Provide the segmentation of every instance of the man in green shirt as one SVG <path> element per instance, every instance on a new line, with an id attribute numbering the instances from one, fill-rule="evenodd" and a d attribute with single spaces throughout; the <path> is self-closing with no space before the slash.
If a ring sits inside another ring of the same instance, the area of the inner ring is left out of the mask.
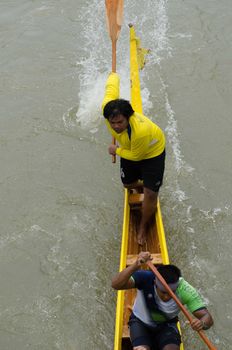
<path id="1" fill-rule="evenodd" d="M 177 327 L 179 308 L 175 301 L 169 295 L 161 283 L 151 271 L 139 269 L 142 264 L 151 259 L 150 252 L 141 252 L 135 262 L 116 275 L 112 281 L 112 287 L 117 290 L 121 290 L 137 288 L 137 294 L 129 321 L 130 335 L 132 345 L 134 350 L 150 350 L 154 349 L 161 350 L 180 350 L 181 339 L 179 331 Z M 173 265 L 161 265 L 158 270 L 169 286 L 179 299 L 188 309 L 192 313 L 194 317 L 191 323 L 192 329 L 196 331 L 209 329 L 213 324 L 213 319 L 195 288 L 182 278 L 179 268 Z"/>

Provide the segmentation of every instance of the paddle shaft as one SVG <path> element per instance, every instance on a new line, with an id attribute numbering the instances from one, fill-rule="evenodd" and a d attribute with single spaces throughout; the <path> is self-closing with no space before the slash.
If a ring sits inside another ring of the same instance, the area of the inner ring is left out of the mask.
<path id="1" fill-rule="evenodd" d="M 174 300 L 189 321 L 190 323 L 193 319 L 193 318 L 189 312 L 188 312 L 184 306 L 180 301 L 175 294 L 168 285 L 164 279 L 158 271 L 156 267 L 153 265 L 151 261 L 147 261 L 146 263 L 156 276 L 165 288 L 169 294 Z M 211 350 L 217 350 L 217 349 L 210 341 L 202 330 L 197 332 L 199 333 L 199 335 L 208 347 Z"/>
<path id="2" fill-rule="evenodd" d="M 112 72 L 114 72 L 115 74 L 116 70 L 116 42 L 117 42 L 116 40 L 112 40 Z"/>

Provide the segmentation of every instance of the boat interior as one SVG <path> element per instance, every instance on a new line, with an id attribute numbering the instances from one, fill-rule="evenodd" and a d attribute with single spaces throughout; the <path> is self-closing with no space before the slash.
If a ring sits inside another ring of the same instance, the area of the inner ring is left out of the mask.
<path id="1" fill-rule="evenodd" d="M 133 264 L 136 259 L 139 252 L 143 250 L 151 253 L 153 259 L 152 264 L 159 265 L 163 263 L 162 259 L 161 250 L 159 239 L 157 231 L 156 220 L 156 216 L 154 216 L 149 224 L 147 234 L 147 238 L 146 242 L 142 248 L 137 242 L 137 234 L 141 217 L 141 212 L 142 204 L 144 196 L 143 192 L 143 188 L 141 186 L 139 193 L 136 189 L 132 190 L 128 190 L 129 219 L 128 234 L 128 241 L 126 257 L 126 266 Z M 128 290 L 124 291 L 123 316 L 122 343 L 122 350 L 128 350 L 132 349 L 129 336 L 128 322 L 132 309 L 134 301 L 136 294 L 136 289 Z M 146 264 L 141 268 L 147 269 Z"/>

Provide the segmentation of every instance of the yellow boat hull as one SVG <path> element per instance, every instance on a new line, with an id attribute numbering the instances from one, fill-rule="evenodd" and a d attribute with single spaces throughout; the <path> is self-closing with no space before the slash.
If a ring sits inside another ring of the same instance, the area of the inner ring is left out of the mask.
<path id="1" fill-rule="evenodd" d="M 132 264 L 141 249 L 137 242 L 136 236 L 141 215 L 141 206 L 143 197 L 142 193 L 137 195 L 133 194 L 129 190 L 125 190 L 123 223 L 121 247 L 120 262 L 120 271 L 130 264 Z M 127 324 L 131 311 L 136 293 L 135 289 L 125 291 L 117 291 L 117 298 L 115 327 L 114 350 L 130 350 L 132 349 L 129 337 L 129 333 Z M 142 103 L 140 87 L 139 70 L 144 62 L 144 57 L 141 56 L 147 51 L 140 48 L 140 43 L 138 38 L 136 37 L 134 27 L 130 25 L 130 69 L 131 91 L 131 104 L 136 112 L 142 112 Z M 159 200 L 154 220 L 150 227 L 147 237 L 146 249 L 152 254 L 154 264 L 169 264 L 169 259 L 165 235 Z"/>

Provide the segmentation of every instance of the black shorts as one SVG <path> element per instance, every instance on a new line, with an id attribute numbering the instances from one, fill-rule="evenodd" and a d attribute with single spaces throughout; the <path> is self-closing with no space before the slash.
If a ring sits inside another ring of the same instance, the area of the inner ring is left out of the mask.
<path id="1" fill-rule="evenodd" d="M 180 347 L 181 341 L 181 337 L 176 323 L 166 323 L 162 325 L 158 326 L 154 329 L 152 329 L 147 326 L 141 321 L 133 315 L 129 321 L 130 336 L 131 342 L 133 347 L 145 345 L 149 346 L 151 350 L 162 350 L 166 345 L 170 344 L 174 344 Z"/>
<path id="2" fill-rule="evenodd" d="M 160 187 L 162 184 L 165 165 L 165 149 L 159 156 L 152 158 L 139 161 L 133 161 L 121 158 L 121 167 L 120 171 L 121 175 L 121 179 L 124 185 L 128 185 L 137 181 L 138 180 L 143 180 L 144 187 L 148 188 L 155 192 L 158 192 Z"/>

